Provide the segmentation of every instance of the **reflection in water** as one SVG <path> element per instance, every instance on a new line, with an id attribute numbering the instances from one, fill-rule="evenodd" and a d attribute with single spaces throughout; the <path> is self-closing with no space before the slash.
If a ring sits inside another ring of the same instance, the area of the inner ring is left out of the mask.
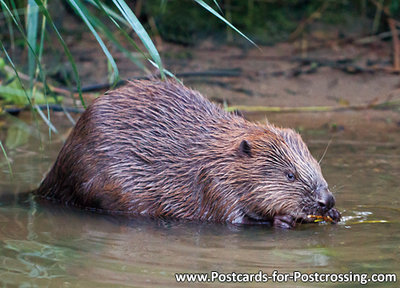
<path id="1" fill-rule="evenodd" d="M 4 128 L 0 134 L 3 143 L 8 143 L 7 149 L 12 160 L 15 178 L 12 183 L 8 177 L 8 168 L 0 157 L 0 284 L 11 285 L 71 287 L 77 285 L 84 287 L 139 286 L 176 287 L 174 272 L 209 272 L 214 270 L 222 272 L 271 272 L 275 270 L 282 272 L 291 272 L 298 270 L 305 272 L 352 272 L 375 273 L 400 272 L 400 249 L 399 196 L 400 178 L 398 174 L 400 165 L 399 148 L 399 135 L 390 141 L 372 146 L 367 145 L 349 144 L 345 138 L 333 141 L 322 163 L 324 173 L 329 183 L 336 183 L 337 206 L 343 213 L 343 221 L 337 225 L 316 224 L 302 225 L 291 231 L 280 230 L 257 226 L 242 226 L 133 218 L 120 217 L 91 213 L 36 200 L 28 193 L 21 193 L 35 188 L 56 157 L 59 148 L 67 132 L 67 122 L 62 136 L 53 135 L 52 144 L 48 145 L 48 130 L 44 127 L 40 134 L 46 152 L 40 152 L 40 142 L 36 134 L 22 125 L 21 131 L 14 127 L 12 132 Z M 313 155 L 322 155 L 327 143 L 312 142 L 321 139 L 321 135 L 314 136 L 311 132 L 303 131 Z M 318 283 L 311 284 L 295 283 L 296 287 L 321 287 Z M 283 283 L 278 287 L 293 287 L 293 283 Z M 331 283 L 325 287 L 340 285 Z"/>

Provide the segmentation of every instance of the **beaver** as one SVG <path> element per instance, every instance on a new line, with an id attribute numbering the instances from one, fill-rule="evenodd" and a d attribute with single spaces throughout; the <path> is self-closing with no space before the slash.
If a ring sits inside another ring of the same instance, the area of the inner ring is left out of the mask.
<path id="1" fill-rule="evenodd" d="M 154 217 L 249 224 L 271 224 L 276 227 L 291 228 L 300 222 L 309 222 L 307 215 L 330 216 L 334 223 L 340 221 L 340 213 L 334 208 L 335 200 L 323 176 L 318 162 L 313 158 L 306 145 L 295 131 L 276 127 L 271 124 L 252 123 L 239 116 L 225 111 L 209 101 L 200 94 L 174 81 L 152 80 L 133 81 L 96 99 L 81 116 L 62 148 L 54 165 L 35 193 L 43 198 L 56 200 L 65 204 L 109 212 L 115 212 Z"/>

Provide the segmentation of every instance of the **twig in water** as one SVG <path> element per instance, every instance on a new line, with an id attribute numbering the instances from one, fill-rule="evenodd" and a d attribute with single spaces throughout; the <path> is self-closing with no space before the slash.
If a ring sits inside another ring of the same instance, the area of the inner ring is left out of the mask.
<path id="1" fill-rule="evenodd" d="M 9 159 L 5 150 L 4 145 L 3 147 L 2 143 L 0 139 L 0 147 L 6 160 L 10 174 L 11 181 L 13 178 L 13 173 L 10 160 Z"/>

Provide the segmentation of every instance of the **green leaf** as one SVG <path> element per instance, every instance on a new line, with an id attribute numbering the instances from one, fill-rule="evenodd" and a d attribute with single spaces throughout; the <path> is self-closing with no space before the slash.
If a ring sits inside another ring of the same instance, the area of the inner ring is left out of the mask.
<path id="1" fill-rule="evenodd" d="M 10 85 L 4 86 L 0 86 L 0 97 L 4 99 L 4 104 L 26 105 L 30 104 L 26 93 L 18 81 L 14 81 L 9 84 Z M 36 91 L 35 90 L 35 95 L 33 95 L 35 99 L 35 103 L 39 104 L 56 103 L 58 102 L 55 99 L 51 98 L 46 99 L 43 93 Z"/>
<path id="2" fill-rule="evenodd" d="M 14 12 L 15 12 L 15 16 L 16 20 L 19 24 L 20 25 L 22 26 L 21 21 L 19 17 L 19 15 L 17 7 L 15 3 L 17 1 L 10 1 Z M 14 17 L 14 13 L 13 16 L 11 17 Z"/>
<path id="3" fill-rule="evenodd" d="M 142 62 L 138 58 L 134 57 L 130 51 L 121 45 L 119 41 L 115 38 L 114 33 L 104 24 L 100 21 L 98 17 L 91 16 L 90 20 L 95 26 L 99 28 L 102 32 L 123 54 L 140 68 L 146 71 L 146 68 Z M 110 9 L 103 4 L 98 0 L 93 1 L 89 0 L 90 3 L 102 11 L 116 26 L 120 31 L 124 32 L 124 30 L 117 24 L 113 18 L 112 14 L 109 14 Z M 129 25 L 124 19 L 115 13 L 114 14 L 119 17 L 119 20 L 123 21 L 124 24 Z M 135 42 L 135 48 L 137 47 Z M 129 35 L 128 36 L 130 39 Z"/>
<path id="4" fill-rule="evenodd" d="M 172 78 L 173 78 L 179 83 L 183 84 L 181 80 L 176 77 L 173 73 L 166 69 L 164 69 L 164 71 L 166 75 L 171 77 Z M 151 64 L 155 67 L 157 67 L 157 64 L 153 61 L 150 59 L 147 60 L 151 63 L 149 64 Z"/>
<path id="5" fill-rule="evenodd" d="M 41 33 L 40 40 L 38 55 L 39 61 L 41 63 L 43 51 L 44 49 L 44 41 L 46 29 L 46 18 L 43 14 L 42 19 Z M 44 0 L 43 2 L 46 7 L 47 4 L 47 0 Z"/>
<path id="6" fill-rule="evenodd" d="M 57 134 L 58 134 L 58 132 L 54 125 L 51 123 L 50 119 L 51 118 L 46 118 L 46 116 L 38 105 L 35 105 L 36 110 L 41 117 L 43 121 L 47 124 L 50 130 Z M 48 106 L 47 104 L 47 111 L 49 111 Z M 51 137 L 51 132 L 50 135 Z M 49 117 L 49 113 L 48 116 Z"/>
<path id="7" fill-rule="evenodd" d="M 26 26 L 27 32 L 27 39 L 33 51 L 28 50 L 28 73 L 30 80 L 30 88 L 32 91 L 34 78 L 35 77 L 36 65 L 36 61 L 34 52 L 36 52 L 37 32 L 38 20 L 38 16 L 39 10 L 34 0 L 28 0 L 27 7 L 27 17 Z"/>
<path id="8" fill-rule="evenodd" d="M 38 133 L 39 137 L 40 145 L 42 145 L 41 139 L 40 136 L 39 127 L 36 115 L 33 109 L 31 100 L 28 95 L 21 79 L 19 76 L 19 74 L 14 64 L 7 51 L 2 42 L 0 42 L 1 47 L 6 57 L 15 73 L 16 78 L 17 76 L 18 81 L 22 88 L 24 92 L 26 98 L 28 102 L 32 112 Z M 2 0 L 0 0 L 0 1 L 4 1 Z"/>
<path id="9" fill-rule="evenodd" d="M 2 10 L 3 14 L 5 19 L 8 27 L 10 39 L 11 47 L 12 51 L 13 50 L 15 45 L 14 42 L 14 32 L 13 28 L 12 23 L 9 16 L 7 15 L 6 10 L 2 2 L 1 5 Z"/>
<path id="10" fill-rule="evenodd" d="M 113 57 L 93 26 L 89 20 L 87 16 L 91 17 L 90 13 L 82 3 L 78 0 L 67 0 L 70 4 L 85 23 L 92 33 L 101 47 L 108 60 L 112 66 L 113 68 L 114 73 L 114 77 L 113 82 L 116 82 L 119 78 L 119 74 L 117 66 Z"/>
<path id="11" fill-rule="evenodd" d="M 165 13 L 167 5 L 167 0 L 161 0 L 160 5 L 160 10 L 162 14 Z"/>
<path id="12" fill-rule="evenodd" d="M 161 59 L 159 54 L 156 48 L 148 34 L 140 22 L 132 11 L 125 2 L 124 0 L 113 0 L 113 2 L 120 11 L 124 17 L 129 23 L 138 36 L 149 53 L 151 57 L 157 65 L 160 72 L 161 78 L 163 79 L 165 78 L 164 71 Z"/>
<path id="13" fill-rule="evenodd" d="M 116 20 L 120 21 L 121 22 L 130 28 L 130 24 L 122 18 L 117 15 L 119 17 L 115 18 L 114 17 L 112 13 L 108 13 L 109 9 L 103 4 L 98 0 L 94 0 L 100 5 L 96 7 L 104 7 L 104 12 L 114 24 L 117 28 L 122 34 L 129 43 L 141 54 L 143 58 L 149 60 L 147 61 L 151 61 L 147 55 L 146 55 L 129 35 L 124 28 L 121 27 Z M 134 62 L 147 73 L 148 72 L 146 67 L 140 62 L 139 66 L 137 62 Z M 134 57 L 135 61 L 140 61 L 135 58 Z M 87 0 L 91 2 L 93 1 L 91 0 Z M 157 64 L 155 67 L 158 68 Z"/>
<path id="14" fill-rule="evenodd" d="M 86 108 L 86 104 L 85 103 L 82 95 L 81 84 L 79 75 L 76 64 L 70 51 L 60 33 L 53 21 L 48 11 L 41 1 L 42 0 L 35 0 L 36 3 L 47 20 L 50 24 L 52 28 L 55 32 L 59 41 L 62 46 L 67 57 L 72 67 L 77 87 L 77 88 L 81 102 L 84 108 Z"/>
<path id="15" fill-rule="evenodd" d="M 37 64 L 42 81 L 46 88 L 46 77 L 36 53 L 35 50 L 30 43 L 25 33 L 23 28 L 14 16 L 7 5 L 4 1 L 5 0 L 0 0 L 1 3 L 7 12 L 10 16 L 20 32 L 23 38 L 29 49 L 28 51 L 30 52 Z M 23 87 L 21 80 L 19 76 L 16 68 L 2 43 L 0 41 L 3 50 L 12 66 L 12 67 L 15 72 L 17 77 L 25 91 L 26 93 L 25 87 Z M 28 96 L 27 96 L 31 106 L 32 99 Z M 32 81 L 32 78 L 30 78 L 30 81 Z"/>
<path id="16" fill-rule="evenodd" d="M 121 22 L 127 26 L 131 25 L 122 17 L 118 14 L 116 13 L 106 5 L 98 0 L 86 0 L 86 2 L 88 2 L 98 8 L 102 10 L 109 18 L 113 18 L 116 19 Z"/>
<path id="17" fill-rule="evenodd" d="M 20 32 L 23 38 L 34 58 L 36 60 L 37 66 L 39 69 L 40 75 L 43 83 L 46 87 L 46 78 L 43 70 L 39 60 L 35 51 L 32 46 L 28 40 L 23 28 L 14 16 L 7 5 L 4 0 L 0 0 L 0 2 L 10 16 Z M 0 42 L 1 46 L 7 57 L 7 58 L 12 65 L 12 67 L 14 70 L 20 82 L 20 79 L 17 70 L 6 50 L 2 43 L 3 42 Z M 29 96 L 28 97 L 30 102 L 32 101 L 31 100 Z"/>
<path id="18" fill-rule="evenodd" d="M 215 16 L 221 20 L 225 23 L 231 28 L 259 49 L 261 49 L 256 44 L 239 30 L 235 27 L 228 21 L 212 8 L 202 0 L 193 0 L 200 5 Z"/>
<path id="19" fill-rule="evenodd" d="M 0 42 L 3 52 L 4 52 L 7 59 L 11 65 L 11 66 L 14 71 L 21 88 L 22 88 L 22 92 L 30 106 L 32 107 L 32 103 L 30 98 L 24 86 L 22 81 L 19 76 L 19 74 L 13 62 L 4 46 L 2 42 Z M 4 86 L 0 86 L 1 87 L 4 89 L 5 88 Z"/>
<path id="20" fill-rule="evenodd" d="M 223 12 L 220 6 L 221 5 L 219 5 L 217 0 L 213 0 L 215 4 L 221 13 L 222 15 L 223 13 Z"/>

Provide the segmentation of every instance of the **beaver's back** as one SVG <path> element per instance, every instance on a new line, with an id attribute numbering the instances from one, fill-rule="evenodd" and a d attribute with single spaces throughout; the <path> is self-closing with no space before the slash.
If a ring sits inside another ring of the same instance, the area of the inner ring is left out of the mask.
<path id="1" fill-rule="evenodd" d="M 127 86 L 111 92 L 98 99 L 90 108 L 88 120 L 99 133 L 107 137 L 101 140 L 106 141 L 110 134 L 117 138 L 110 150 L 116 150 L 114 145 L 121 146 L 135 144 L 136 148 L 140 148 L 145 155 L 158 155 L 162 152 L 166 154 L 179 155 L 188 153 L 187 149 L 191 146 L 204 144 L 203 140 L 217 136 L 224 130 L 229 130 L 238 120 L 241 125 L 240 119 L 235 120 L 232 116 L 207 100 L 200 94 L 176 83 L 168 82 L 136 81 L 138 82 L 130 82 Z M 145 147 L 157 147 L 157 150 L 149 150 Z"/>
<path id="2" fill-rule="evenodd" d="M 200 167 L 207 166 L 207 159 L 215 160 L 224 145 L 224 137 L 233 134 L 236 126 L 239 134 L 246 122 L 241 118 L 227 113 L 204 98 L 198 93 L 186 88 L 182 85 L 170 82 L 136 81 L 96 99 L 82 115 L 61 151 L 52 169 L 42 183 L 36 193 L 47 198 L 55 199 L 68 204 L 86 207 L 145 214 L 156 216 L 178 216 L 182 215 L 186 218 L 194 217 L 200 206 L 197 198 L 195 180 L 201 172 Z"/>

